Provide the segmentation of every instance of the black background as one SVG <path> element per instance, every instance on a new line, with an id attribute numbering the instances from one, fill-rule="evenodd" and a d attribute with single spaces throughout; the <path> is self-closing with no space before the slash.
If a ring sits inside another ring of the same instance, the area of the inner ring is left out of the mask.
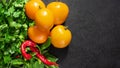
<path id="1" fill-rule="evenodd" d="M 60 59 L 59 60 L 58 62 L 60 66 L 60 68 L 120 68 L 120 0 L 60 0 L 63 2 L 67 4 L 68 4 L 70 11 L 69 15 L 65 23 L 66 26 L 68 26 L 72 33 L 73 37 L 69 47 L 62 49 L 56 49 L 53 47 L 51 48 L 51 52 L 56 56 Z M 43 0 L 46 4 L 46 6 L 49 2 L 56 1 L 54 0 Z"/>

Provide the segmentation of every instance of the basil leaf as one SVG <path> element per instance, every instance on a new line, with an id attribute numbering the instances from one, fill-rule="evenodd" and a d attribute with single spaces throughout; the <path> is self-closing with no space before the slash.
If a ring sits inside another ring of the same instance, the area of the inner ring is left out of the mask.
<path id="1" fill-rule="evenodd" d="M 46 49 L 51 45 L 51 41 L 49 37 L 45 43 L 41 45 L 40 50 L 42 51 Z"/>

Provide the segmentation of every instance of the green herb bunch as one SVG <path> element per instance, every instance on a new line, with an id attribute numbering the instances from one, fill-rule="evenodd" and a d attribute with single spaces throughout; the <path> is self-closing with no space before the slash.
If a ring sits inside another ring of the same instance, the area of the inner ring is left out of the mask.
<path id="1" fill-rule="evenodd" d="M 33 57 L 32 59 L 28 61 L 29 60 L 25 60 L 21 54 L 20 50 L 20 46 L 22 42 L 23 42 L 27 39 L 28 39 L 27 35 L 27 31 L 28 27 L 34 25 L 34 22 L 26 17 L 24 7 L 25 3 L 29 0 L 11 0 L 7 1 L 5 0 L 1 0 L 0 3 L 0 68 L 57 68 L 59 67 L 52 66 L 48 66 L 42 63 L 39 59 L 35 57 L 35 55 L 31 53 L 31 54 Z M 37 46 L 41 52 L 41 53 L 45 55 L 47 59 L 48 59 L 55 62 L 57 61 L 57 58 L 52 55 L 49 52 L 48 54 L 48 49 L 51 44 L 50 39 L 48 39 L 44 44 Z M 31 49 L 27 48 L 27 52 L 28 51 Z"/>

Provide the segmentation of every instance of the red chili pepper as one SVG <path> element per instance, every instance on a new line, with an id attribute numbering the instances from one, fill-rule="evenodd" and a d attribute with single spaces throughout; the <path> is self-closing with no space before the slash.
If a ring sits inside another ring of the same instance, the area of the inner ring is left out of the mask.
<path id="1" fill-rule="evenodd" d="M 27 54 L 25 50 L 27 46 L 29 46 L 31 51 L 35 53 L 36 53 L 36 55 L 44 64 L 49 65 L 54 65 L 58 66 L 58 64 L 54 62 L 51 62 L 44 57 L 36 47 L 36 44 L 33 42 L 29 40 L 26 40 L 26 41 L 22 43 L 21 48 L 21 50 L 23 57 L 27 59 L 28 60 L 29 60 L 33 57 L 29 54 Z"/>
<path id="2" fill-rule="evenodd" d="M 21 51 L 24 58 L 27 60 L 31 59 L 33 57 L 31 55 L 26 53 L 26 48 L 27 46 L 31 47 L 35 47 L 37 45 L 35 43 L 29 40 L 26 40 L 26 41 L 22 43 L 21 47 Z"/>
<path id="3" fill-rule="evenodd" d="M 58 64 L 57 63 L 48 61 L 42 54 L 38 53 L 36 55 L 44 64 L 49 65 L 53 65 L 58 66 Z"/>
<path id="4" fill-rule="evenodd" d="M 37 57 L 45 64 L 48 65 L 53 65 L 58 66 L 58 64 L 54 62 L 52 62 L 48 60 L 40 53 L 38 49 L 34 47 L 30 47 L 31 51 L 35 52 Z"/>

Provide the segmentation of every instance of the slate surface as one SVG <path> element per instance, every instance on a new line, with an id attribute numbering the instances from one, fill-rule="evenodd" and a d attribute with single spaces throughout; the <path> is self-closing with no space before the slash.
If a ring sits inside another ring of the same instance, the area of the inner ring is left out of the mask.
<path id="1" fill-rule="evenodd" d="M 60 64 L 60 68 L 120 68 L 120 0 L 60 0 L 68 4 L 70 9 L 70 13 L 68 18 L 65 23 L 65 25 L 69 26 L 69 28 L 72 32 L 73 36 L 72 40 L 69 46 L 70 47 L 68 47 L 64 49 L 59 49 L 51 48 L 52 51 L 51 52 L 56 55 L 59 59 L 58 63 Z M 46 4 L 55 0 L 44 0 Z"/>

